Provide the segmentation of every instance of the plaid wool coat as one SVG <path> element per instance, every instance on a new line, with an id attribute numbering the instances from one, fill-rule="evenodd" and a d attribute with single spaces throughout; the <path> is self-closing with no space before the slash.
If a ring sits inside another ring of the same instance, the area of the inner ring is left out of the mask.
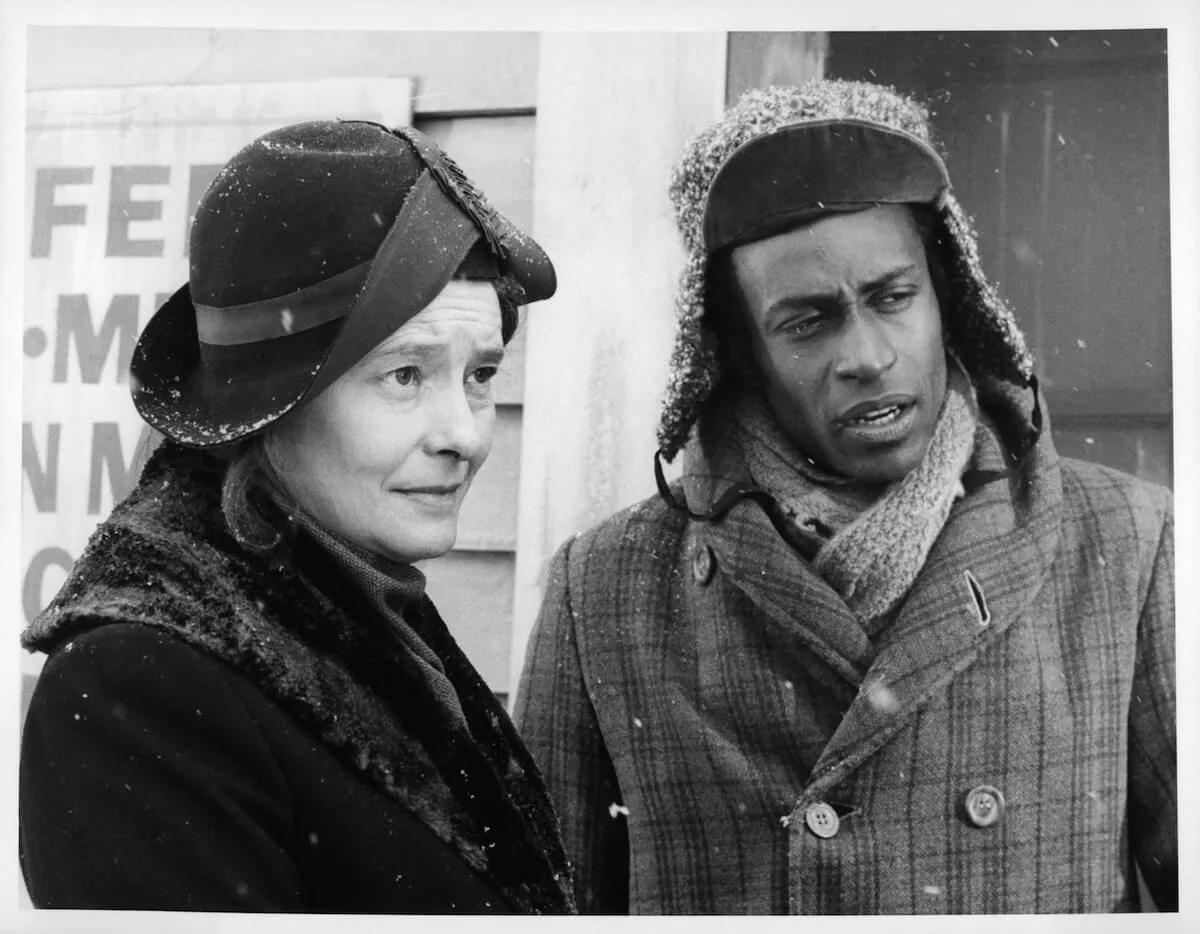
<path id="1" fill-rule="evenodd" d="M 842 601 L 780 537 L 757 504 L 743 501 L 720 522 L 693 522 L 654 497 L 564 544 L 552 562 L 544 604 L 527 656 L 516 709 L 517 726 L 543 770 L 559 813 L 581 911 L 651 913 L 1009 913 L 1137 910 L 1136 861 L 1160 910 L 1177 906 L 1172 507 L 1169 492 L 1106 468 L 1057 457 L 1046 430 L 1021 477 L 983 484 L 958 501 L 897 618 L 872 646 Z M 718 495 L 687 476 L 674 490 L 698 510 Z M 998 439 L 977 449 L 975 467 L 1005 467 Z"/>

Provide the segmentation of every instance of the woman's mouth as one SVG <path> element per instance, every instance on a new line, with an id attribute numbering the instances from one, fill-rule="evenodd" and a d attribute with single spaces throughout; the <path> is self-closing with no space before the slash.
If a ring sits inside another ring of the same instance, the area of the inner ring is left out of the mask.
<path id="1" fill-rule="evenodd" d="M 457 503 L 463 485 L 459 484 L 451 486 L 437 486 L 415 487 L 396 490 L 413 502 L 429 508 L 438 509 L 448 509 Z"/>

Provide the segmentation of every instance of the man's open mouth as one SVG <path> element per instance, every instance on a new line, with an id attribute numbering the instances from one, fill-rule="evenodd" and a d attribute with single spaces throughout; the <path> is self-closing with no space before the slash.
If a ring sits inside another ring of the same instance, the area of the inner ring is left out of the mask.
<path id="1" fill-rule="evenodd" d="M 845 425 L 883 425 L 897 420 L 904 412 L 907 406 L 898 404 L 872 411 L 863 415 L 845 420 Z"/>

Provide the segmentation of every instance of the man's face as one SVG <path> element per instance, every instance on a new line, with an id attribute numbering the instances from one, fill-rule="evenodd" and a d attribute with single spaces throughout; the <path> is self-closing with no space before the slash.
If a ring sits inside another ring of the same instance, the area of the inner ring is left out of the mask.
<path id="1" fill-rule="evenodd" d="M 933 433 L 945 393 L 947 375 L 938 302 L 934 292 L 923 245 L 909 208 L 891 204 L 849 214 L 834 214 L 798 229 L 733 249 L 730 260 L 743 296 L 760 387 L 788 439 L 824 469 L 868 483 L 889 483 L 904 477 L 920 462 Z"/>

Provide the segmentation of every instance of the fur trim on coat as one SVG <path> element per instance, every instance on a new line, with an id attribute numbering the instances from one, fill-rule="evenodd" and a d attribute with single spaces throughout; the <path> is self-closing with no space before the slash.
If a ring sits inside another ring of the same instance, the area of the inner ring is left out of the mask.
<path id="1" fill-rule="evenodd" d="M 540 775 L 503 708 L 454 641 L 426 596 L 405 617 L 442 661 L 466 716 L 466 724 L 454 721 L 426 683 L 412 655 L 384 620 L 349 616 L 323 592 L 306 569 L 300 540 L 289 554 L 250 553 L 239 546 L 226 531 L 220 506 L 220 473 L 207 456 L 166 442 L 150 459 L 135 490 L 96 532 L 57 596 L 21 637 L 26 649 L 48 652 L 79 633 L 113 622 L 137 622 L 167 632 L 216 657 L 244 675 L 321 742 L 349 769 L 411 812 L 457 852 L 466 863 L 498 885 L 517 909 L 530 912 L 562 912 L 573 910 L 566 864 L 555 818 Z"/>

